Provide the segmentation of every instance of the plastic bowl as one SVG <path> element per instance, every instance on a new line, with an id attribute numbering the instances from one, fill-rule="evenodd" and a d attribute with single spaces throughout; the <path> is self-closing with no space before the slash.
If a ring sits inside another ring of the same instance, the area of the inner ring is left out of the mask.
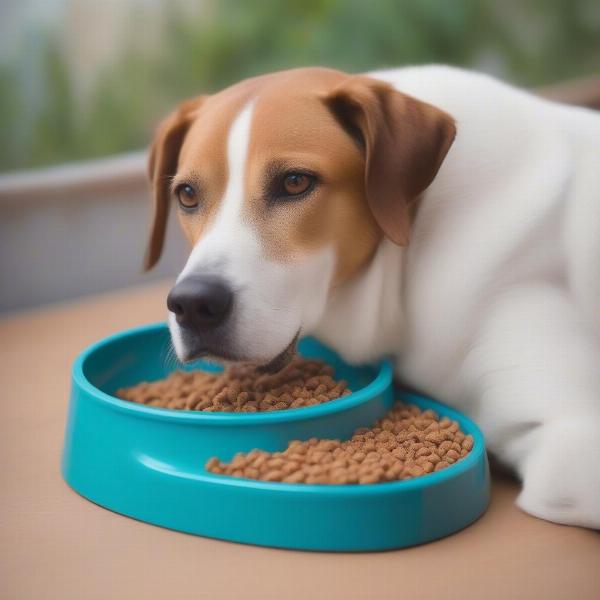
<path id="1" fill-rule="evenodd" d="M 93 344 L 76 359 L 73 369 L 71 397 L 63 458 L 63 474 L 68 484 L 86 498 L 109 509 L 140 520 L 189 533 L 247 543 L 297 549 L 340 551 L 379 550 L 408 546 L 444 536 L 468 525 L 484 511 L 489 499 L 489 477 L 483 437 L 475 424 L 464 416 L 436 402 L 410 394 L 402 399 L 459 421 L 464 431 L 475 436 L 474 448 L 466 458 L 443 471 L 408 481 L 366 485 L 335 486 L 271 483 L 214 475 L 205 471 L 204 464 L 211 455 L 228 461 L 236 452 L 259 448 L 272 451 L 284 449 L 290 440 L 314 437 L 348 438 L 357 427 L 368 426 L 384 414 L 394 401 L 392 364 L 384 360 L 376 366 L 351 367 L 334 352 L 309 337 L 300 342 L 299 350 L 304 356 L 323 359 L 334 367 L 337 378 L 346 378 L 353 393 L 341 399 L 313 407 L 254 414 L 207 413 L 154 408 L 123 401 L 112 395 L 117 388 L 166 376 L 174 365 L 164 358 L 170 345 L 168 330 L 163 323 L 126 331 Z M 199 363 L 190 368 L 215 369 L 214 365 Z"/>

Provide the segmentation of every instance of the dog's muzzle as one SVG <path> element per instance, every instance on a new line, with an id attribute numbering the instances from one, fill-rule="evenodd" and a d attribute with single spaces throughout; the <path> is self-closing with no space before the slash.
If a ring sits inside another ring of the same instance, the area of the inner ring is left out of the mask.
<path id="1" fill-rule="evenodd" d="M 179 358 L 185 362 L 208 356 L 234 360 L 237 358 L 230 349 L 234 295 L 230 287 L 222 280 L 214 276 L 201 276 L 197 275 L 184 278 L 173 287 L 167 298 L 167 308 L 174 316 L 179 331 L 180 345 Z"/>
<path id="2" fill-rule="evenodd" d="M 239 323 L 234 313 L 234 294 L 228 284 L 218 277 L 211 275 L 196 275 L 183 278 L 172 288 L 167 298 L 167 307 L 174 317 L 177 325 L 177 336 L 179 340 L 178 356 L 184 363 L 205 357 L 238 362 L 255 362 L 257 359 L 247 352 L 236 335 L 236 327 Z M 295 354 L 298 334 L 296 333 L 290 343 L 271 360 L 263 360 L 261 369 L 266 372 L 276 372 L 288 364 Z"/>

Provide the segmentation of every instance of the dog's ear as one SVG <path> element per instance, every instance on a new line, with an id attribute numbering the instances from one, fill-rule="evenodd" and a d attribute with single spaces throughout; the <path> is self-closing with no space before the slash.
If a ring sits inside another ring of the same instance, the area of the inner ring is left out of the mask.
<path id="1" fill-rule="evenodd" d="M 386 83 L 363 76 L 351 76 L 323 98 L 326 105 L 340 124 L 358 143 L 365 155 L 365 188 L 370 208 L 378 224 L 389 239 L 400 245 L 407 245 L 409 239 L 411 222 L 417 197 L 430 185 L 438 171 L 454 139 L 456 131 L 454 120 L 447 114 L 433 106 L 397 91 Z"/>
<path id="2" fill-rule="evenodd" d="M 205 98 L 200 97 L 181 103 L 159 126 L 150 149 L 148 171 L 153 193 L 153 212 L 148 243 L 144 261 L 144 270 L 149 270 L 158 262 L 163 248 L 170 203 L 169 195 L 170 179 L 176 173 L 179 156 L 179 152 L 188 129 L 193 120 L 195 112 Z"/>

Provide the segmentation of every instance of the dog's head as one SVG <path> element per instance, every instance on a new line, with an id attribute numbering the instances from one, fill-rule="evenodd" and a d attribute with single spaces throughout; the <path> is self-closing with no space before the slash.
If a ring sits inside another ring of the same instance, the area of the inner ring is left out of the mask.
<path id="1" fill-rule="evenodd" d="M 456 134 L 453 120 L 442 111 L 406 95 L 377 80 L 326 69 L 298 69 L 246 80 L 217 94 L 185 102 L 163 122 L 152 145 L 149 170 L 154 192 L 154 213 L 145 266 L 150 269 L 160 257 L 170 203 L 174 203 L 183 230 L 193 250 L 168 299 L 170 329 L 177 354 L 184 361 L 207 355 L 226 359 L 275 364 L 288 354 L 299 334 L 315 326 L 323 314 L 331 289 L 346 283 L 370 261 L 383 235 L 400 245 L 408 244 L 410 224 L 419 194 L 432 182 Z"/>

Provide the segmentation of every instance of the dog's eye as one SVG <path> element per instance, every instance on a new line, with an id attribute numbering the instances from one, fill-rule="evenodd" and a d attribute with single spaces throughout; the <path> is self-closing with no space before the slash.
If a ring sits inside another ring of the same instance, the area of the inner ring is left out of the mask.
<path id="1" fill-rule="evenodd" d="M 187 211 L 191 211 L 196 209 L 199 204 L 198 195 L 195 189 L 191 185 L 187 184 L 180 184 L 175 190 L 175 194 L 177 198 L 179 204 L 181 208 Z"/>
<path id="2" fill-rule="evenodd" d="M 306 173 L 296 172 L 289 172 L 284 175 L 282 182 L 282 196 L 298 196 L 311 190 L 315 182 L 315 177 Z"/>

